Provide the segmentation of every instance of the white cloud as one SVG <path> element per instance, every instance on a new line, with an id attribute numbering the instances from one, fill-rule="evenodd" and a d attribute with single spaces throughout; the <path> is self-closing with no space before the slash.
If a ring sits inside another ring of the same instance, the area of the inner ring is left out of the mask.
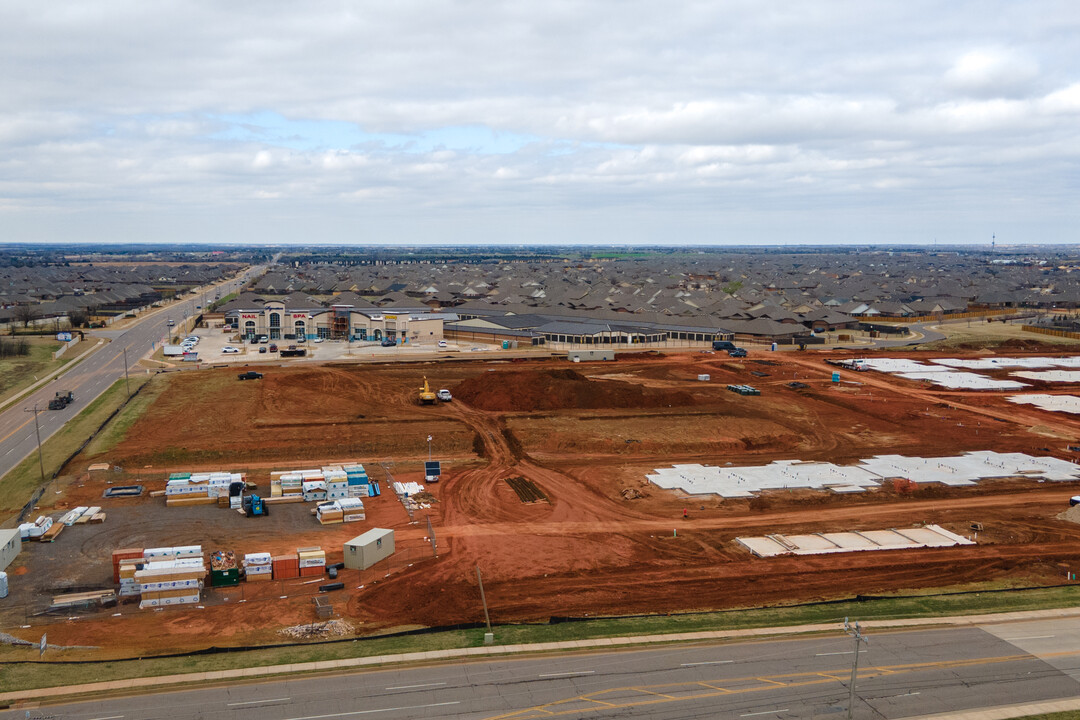
<path id="1" fill-rule="evenodd" d="M 1071 239 L 1080 218 L 1075 203 L 1064 204 L 1080 142 L 1080 21 L 1069 5 L 1052 2 L 895 3 L 856 13 L 839 0 L 799 4 L 767 0 L 669 5 L 633 0 L 617 4 L 560 0 L 539 4 L 462 3 L 442 6 L 411 0 L 373 5 L 322 1 L 300 4 L 251 2 L 95 0 L 57 8 L 18 0 L 0 6 L 0 198 L 8 239 L 124 236 L 124 228 L 155 227 L 163 237 L 197 228 L 203 240 L 229 239 L 236 226 L 273 241 L 355 239 L 357 212 L 381 241 L 510 241 L 506 227 L 564 240 L 614 240 L 595 236 L 598 228 L 620 227 L 619 240 L 706 240 L 720 224 L 747 243 L 791 237 L 830 241 L 836 234 L 817 227 L 821 218 L 861 217 L 866 234 L 912 238 L 916 226 L 970 227 L 1009 212 L 1006 221 Z M 80 217 L 80 222 L 54 223 L 51 214 Z M 478 222 L 483 215 L 505 219 L 502 227 Z"/>

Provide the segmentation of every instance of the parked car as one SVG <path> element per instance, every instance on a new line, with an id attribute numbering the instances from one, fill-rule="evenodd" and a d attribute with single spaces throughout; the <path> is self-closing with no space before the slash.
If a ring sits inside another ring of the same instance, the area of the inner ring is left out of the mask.
<path id="1" fill-rule="evenodd" d="M 278 352 L 278 346 L 275 344 L 270 344 L 269 347 L 269 352 L 273 353 Z"/>
<path id="2" fill-rule="evenodd" d="M 267 352 L 267 348 L 265 347 L 260 347 L 259 349 L 259 353 L 262 354 L 268 353 Z"/>
<path id="3" fill-rule="evenodd" d="M 438 347 L 441 348 L 445 348 L 448 346 L 447 341 L 443 340 L 439 340 L 441 341 L 438 341 Z"/>
<path id="4" fill-rule="evenodd" d="M 729 357 L 735 357 L 739 358 L 743 357 L 747 357 L 747 351 L 742 348 L 735 348 L 727 350 Z"/>
<path id="5" fill-rule="evenodd" d="M 238 380 L 243 380 L 260 379 L 264 376 L 260 373 L 255 371 L 247 371 L 238 375 Z"/>
<path id="6" fill-rule="evenodd" d="M 712 346 L 713 351 L 728 350 L 737 349 L 733 342 L 727 341 L 713 341 Z"/>
<path id="7" fill-rule="evenodd" d="M 437 396 L 439 400 L 444 402 L 448 402 L 452 401 L 452 395 L 448 389 L 441 389 L 437 392 Z"/>
<path id="8" fill-rule="evenodd" d="M 396 340 L 389 338 L 384 338 L 381 343 L 381 346 L 386 347 L 391 347 L 397 345 Z"/>
<path id="9" fill-rule="evenodd" d="M 324 342 L 324 338 L 322 337 L 317 337 L 312 341 L 315 343 L 320 343 Z"/>
<path id="10" fill-rule="evenodd" d="M 239 348 L 232 346 L 226 346 L 222 349 L 222 353 L 227 354 L 237 354 L 241 351 Z"/>
<path id="11" fill-rule="evenodd" d="M 269 341 L 269 336 L 267 335 L 259 335 L 258 338 L 258 342 L 261 344 L 268 343 Z"/>

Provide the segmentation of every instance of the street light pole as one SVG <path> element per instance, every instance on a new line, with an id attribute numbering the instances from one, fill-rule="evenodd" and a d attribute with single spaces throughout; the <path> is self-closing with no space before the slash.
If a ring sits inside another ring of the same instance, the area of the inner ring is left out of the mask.
<path id="1" fill-rule="evenodd" d="M 42 485 L 45 484 L 42 449 L 40 435 L 40 429 L 37 417 L 40 411 L 38 409 L 37 403 L 35 403 L 32 410 L 30 409 L 25 409 L 26 412 L 33 412 L 34 416 L 37 445 L 39 460 L 39 464 L 40 476 Z"/>

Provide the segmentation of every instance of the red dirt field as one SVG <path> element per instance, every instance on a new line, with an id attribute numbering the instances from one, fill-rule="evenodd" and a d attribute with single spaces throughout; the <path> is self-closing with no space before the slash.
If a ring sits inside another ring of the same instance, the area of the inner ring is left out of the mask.
<path id="1" fill-rule="evenodd" d="M 97 481 L 65 490 L 62 505 L 103 504 L 111 519 L 103 526 L 77 526 L 50 545 L 31 546 L 28 577 L 37 579 L 36 593 L 98 582 L 109 573 L 107 552 L 124 545 L 200 544 L 249 552 L 321 545 L 339 560 L 342 541 L 374 526 L 394 528 L 402 557 L 365 575 L 346 574 L 346 591 L 334 595 L 335 608 L 366 633 L 483 620 L 474 570 L 480 564 L 493 622 L 543 621 L 552 616 L 667 612 L 758 606 L 976 582 L 1059 583 L 1058 563 L 1080 563 L 1080 526 L 1055 519 L 1078 483 L 1040 484 L 1024 480 L 993 481 L 973 488 L 918 487 L 909 493 L 890 488 L 857 496 L 775 492 L 751 501 L 681 496 L 646 484 L 645 472 L 678 462 L 757 464 L 777 459 L 825 459 L 840 463 L 884 453 L 932 455 L 986 449 L 1072 457 L 1065 448 L 1080 436 L 1080 420 L 1005 402 L 1006 393 L 939 392 L 924 385 L 874 373 L 841 372 L 841 383 L 832 383 L 824 352 L 755 354 L 741 361 L 700 353 L 592 364 L 459 362 L 433 366 L 311 366 L 268 370 L 262 383 L 238 383 L 228 370 L 170 376 L 167 388 L 115 447 L 74 462 L 110 461 L 157 488 L 169 469 L 243 468 L 263 487 L 271 470 L 358 459 L 383 483 L 378 461 L 392 457 L 396 479 L 421 481 L 429 431 L 446 475 L 428 490 L 439 500 L 412 523 L 390 492 L 369 501 L 366 523 L 321 527 L 305 514 L 311 506 L 274 506 L 268 519 L 233 518 L 226 509 L 164 508 L 160 499 L 102 500 Z M 102 646 L 107 655 L 279 641 L 275 628 L 312 619 L 310 587 L 267 585 L 207 594 L 205 608 L 95 614 L 49 627 L 50 643 Z M 975 547 L 765 559 L 755 559 L 731 542 L 738 535 L 901 527 L 931 521 L 964 535 L 973 521 L 985 526 Z M 416 404 L 416 389 L 424 372 L 438 386 L 454 388 L 455 402 L 425 408 Z M 504 480 L 522 476 L 542 489 L 551 502 L 523 504 Z M 761 397 L 742 397 L 724 389 L 728 383 L 751 383 L 762 390 Z M 39 632 L 4 614 L 4 629 L 29 637 Z M 430 558 L 425 516 L 430 516 L 439 544 L 439 558 Z M 928 353 L 889 353 L 923 360 Z M 796 380 L 810 387 L 796 390 L 786 385 Z M 628 488 L 643 497 L 624 500 Z"/>

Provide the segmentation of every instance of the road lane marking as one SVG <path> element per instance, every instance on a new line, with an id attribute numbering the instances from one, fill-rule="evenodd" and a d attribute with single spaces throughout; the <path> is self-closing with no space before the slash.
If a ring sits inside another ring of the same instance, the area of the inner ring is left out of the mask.
<path id="1" fill-rule="evenodd" d="M 286 720 L 322 720 L 326 718 L 333 718 L 376 713 L 403 710 L 433 708 L 460 704 L 460 701 L 446 702 L 415 706 L 408 706 L 377 709 L 356 711 L 330 714 L 289 718 Z"/>
<path id="2" fill-rule="evenodd" d="M 759 712 L 744 714 L 740 715 L 740 717 L 748 717 L 764 715 L 781 713 L 782 712 L 789 712 L 791 709 L 780 709 L 782 710 L 768 711 Z"/>
<path id="3" fill-rule="evenodd" d="M 1001 638 L 1008 642 L 1024 640 L 1047 639 L 1057 637 L 1054 635 L 1047 635 L 1043 636 L 1031 636 L 1011 638 Z"/>
<path id="4" fill-rule="evenodd" d="M 546 677 L 552 677 L 569 676 L 586 675 L 595 673 L 594 669 L 589 671 L 573 671 L 556 673 L 542 674 L 537 676 L 543 678 Z"/>
<path id="5" fill-rule="evenodd" d="M 431 683 L 411 685 L 387 687 L 386 690 L 411 689 L 429 687 L 443 686 L 447 684 L 446 682 L 440 682 L 436 683 Z"/>
<path id="6" fill-rule="evenodd" d="M 830 656 L 841 655 L 854 654 L 855 651 L 841 651 L 839 652 L 817 653 L 816 656 Z M 860 648 L 859 653 L 866 652 L 868 651 Z"/>
<path id="7" fill-rule="evenodd" d="M 706 699 L 773 691 L 779 688 L 797 688 L 845 682 L 850 675 L 850 668 L 833 671 L 816 671 L 725 679 L 708 682 L 695 681 L 611 688 L 513 711 L 488 718 L 488 720 L 548 720 L 558 716 L 580 715 L 582 702 L 600 703 L 610 708 L 623 709 L 655 705 L 672 702 L 699 701 Z M 899 664 L 859 670 L 858 678 L 864 680 L 885 677 L 893 677 L 907 673 L 979 667 L 1035 659 L 1034 655 L 1026 654 L 958 660 Z M 610 702 L 599 699 L 614 693 L 622 694 L 618 701 Z M 1078 655 L 1076 651 L 1047 654 L 1042 659 L 1053 656 Z M 747 685 L 751 680 L 759 683 Z"/>
<path id="8" fill-rule="evenodd" d="M 122 715 L 118 715 L 116 716 L 112 716 L 97 718 L 92 718 L 88 720 L 119 720 L 125 716 Z"/>
<path id="9" fill-rule="evenodd" d="M 684 667 L 702 666 L 709 665 L 726 664 L 733 663 L 733 660 L 721 660 L 719 661 L 709 661 L 686 663 L 682 663 L 681 666 Z"/>
<path id="10" fill-rule="evenodd" d="M 291 698 L 277 698 L 279 699 L 256 700 L 244 702 L 227 703 L 227 706 L 240 706 L 258 704 L 265 703 L 269 703 L 289 701 Z"/>

